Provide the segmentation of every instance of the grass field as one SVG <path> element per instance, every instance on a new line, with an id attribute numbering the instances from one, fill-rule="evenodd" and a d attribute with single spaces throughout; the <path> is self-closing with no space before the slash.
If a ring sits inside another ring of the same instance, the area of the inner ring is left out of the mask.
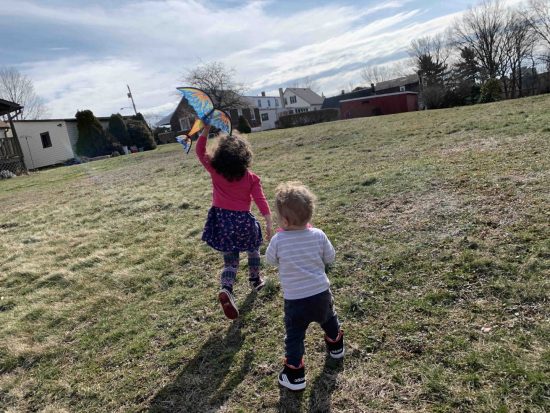
<path id="1" fill-rule="evenodd" d="M 550 96 L 470 107 L 346 121 L 250 135 L 255 154 L 253 169 L 261 177 L 270 200 L 279 181 L 299 179 L 312 188 L 319 198 L 314 224 L 327 232 L 337 251 L 337 262 L 329 273 L 339 315 L 344 322 L 348 352 L 343 364 L 327 362 L 320 327 L 311 327 L 306 342 L 307 390 L 297 394 L 279 389 L 276 377 L 283 355 L 282 296 L 274 268 L 263 269 L 272 282 L 258 295 L 250 293 L 244 268 L 235 289 L 242 316 L 232 323 L 225 319 L 216 300 L 221 257 L 201 243 L 200 236 L 210 200 L 209 178 L 194 156 L 186 156 L 179 145 L 164 145 L 156 151 L 45 171 L 0 183 L 0 411 L 87 412 L 276 412 L 424 412 L 550 412 L 549 280 Z"/>

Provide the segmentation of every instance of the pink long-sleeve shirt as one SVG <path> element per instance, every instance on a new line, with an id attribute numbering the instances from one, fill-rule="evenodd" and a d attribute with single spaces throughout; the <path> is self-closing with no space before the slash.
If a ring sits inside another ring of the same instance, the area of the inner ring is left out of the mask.
<path id="1" fill-rule="evenodd" d="M 210 158 L 206 153 L 206 145 L 207 137 L 202 134 L 197 141 L 196 152 L 198 158 L 208 172 L 210 173 L 213 187 L 212 198 L 212 206 L 235 211 L 250 211 L 251 203 L 253 199 L 261 213 L 264 216 L 271 214 L 270 209 L 263 191 L 260 178 L 249 170 L 247 170 L 244 176 L 239 181 L 229 181 L 216 171 L 211 165 Z"/>

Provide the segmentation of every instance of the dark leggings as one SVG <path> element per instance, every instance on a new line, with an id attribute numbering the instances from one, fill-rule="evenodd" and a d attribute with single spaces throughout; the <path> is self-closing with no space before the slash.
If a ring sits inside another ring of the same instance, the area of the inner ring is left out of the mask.
<path id="1" fill-rule="evenodd" d="M 222 288 L 228 288 L 231 292 L 233 287 L 239 266 L 240 255 L 239 252 L 223 252 L 224 264 L 224 268 L 221 274 L 221 284 Z M 249 279 L 251 281 L 258 279 L 260 276 L 260 255 L 259 250 L 247 253 L 248 257 Z"/>
<path id="2" fill-rule="evenodd" d="M 305 350 L 304 345 L 305 334 L 308 327 L 311 322 L 315 322 L 319 323 L 321 327 L 330 339 L 336 339 L 340 329 L 340 325 L 334 308 L 332 295 L 330 289 L 318 294 L 301 299 L 284 301 L 285 308 L 285 314 L 284 318 L 286 331 L 285 344 L 285 348 L 287 363 L 296 367 L 300 365 Z"/>

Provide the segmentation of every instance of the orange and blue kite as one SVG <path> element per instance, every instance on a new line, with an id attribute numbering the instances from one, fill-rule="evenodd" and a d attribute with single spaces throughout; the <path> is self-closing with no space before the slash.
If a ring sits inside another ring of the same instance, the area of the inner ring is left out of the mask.
<path id="1" fill-rule="evenodd" d="M 181 87 L 177 89 L 183 96 L 196 113 L 197 117 L 192 127 L 186 137 L 185 135 L 176 137 L 177 141 L 183 145 L 187 154 L 190 151 L 192 144 L 190 137 L 204 128 L 205 125 L 210 125 L 230 135 L 232 131 L 231 119 L 227 113 L 222 110 L 214 108 L 213 102 L 209 95 L 200 89 L 192 87 Z"/>

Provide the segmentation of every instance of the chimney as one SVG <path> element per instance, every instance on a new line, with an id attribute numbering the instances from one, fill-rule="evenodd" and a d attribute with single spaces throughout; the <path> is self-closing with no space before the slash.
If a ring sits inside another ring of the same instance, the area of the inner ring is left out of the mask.
<path id="1" fill-rule="evenodd" d="M 371 90 L 374 95 L 375 92 L 375 87 L 374 83 L 371 83 Z"/>
<path id="2" fill-rule="evenodd" d="M 265 97 L 266 96 L 265 91 L 262 91 L 261 94 L 262 97 Z"/>
<path id="3" fill-rule="evenodd" d="M 341 90 L 341 94 L 344 95 L 345 94 L 345 90 Z"/>
<path id="4" fill-rule="evenodd" d="M 281 101 L 281 104 L 282 108 L 285 108 L 285 106 L 284 93 L 282 88 L 279 88 L 279 93 Z"/>

